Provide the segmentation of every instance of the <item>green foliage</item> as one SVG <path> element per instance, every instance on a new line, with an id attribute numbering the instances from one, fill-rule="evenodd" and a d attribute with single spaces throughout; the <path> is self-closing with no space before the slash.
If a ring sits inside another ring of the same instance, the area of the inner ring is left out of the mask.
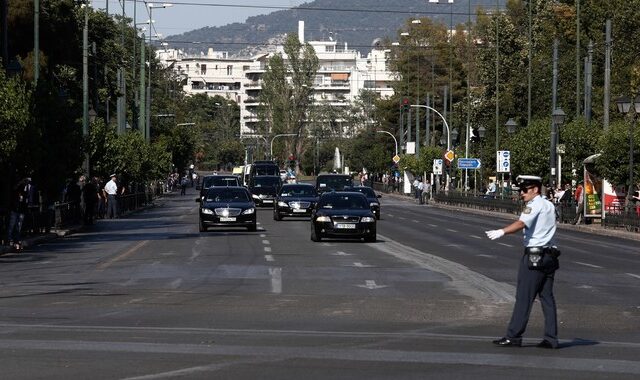
<path id="1" fill-rule="evenodd" d="M 605 178 L 615 185 L 628 184 L 629 174 L 629 155 L 630 147 L 629 134 L 632 125 L 630 120 L 621 120 L 611 124 L 609 129 L 603 133 L 599 141 L 600 152 L 594 152 L 603 154 L 596 160 L 596 170 Z M 640 158 L 637 153 L 640 151 L 640 131 L 636 124 L 633 134 L 634 165 L 633 169 L 634 175 L 634 182 L 638 183 L 640 179 Z"/>
<path id="2" fill-rule="evenodd" d="M 25 129 L 29 120 L 29 105 L 31 101 L 31 93 L 21 81 L 17 78 L 7 79 L 3 70 L 0 70 L 0 163 L 7 163 L 16 150 L 19 136 Z"/>
<path id="3" fill-rule="evenodd" d="M 511 153 L 511 171 L 514 177 L 521 174 L 542 176 L 545 181 L 549 181 L 549 158 L 550 136 L 550 126 L 551 120 L 548 118 L 536 121 L 526 128 L 520 128 L 514 135 L 509 137 L 508 142 L 505 144 Z M 485 168 L 492 168 L 495 172 L 495 155 L 493 160 L 485 165 Z M 494 156 L 496 151 L 493 151 Z"/>
<path id="4" fill-rule="evenodd" d="M 353 139 L 346 140 L 344 149 L 342 152 L 343 156 L 346 157 L 346 163 L 352 171 L 361 171 L 365 169 L 369 172 L 383 172 L 388 170 L 392 155 L 391 151 L 387 150 L 381 142 L 384 137 L 377 134 L 373 131 L 363 131 L 360 135 Z"/>

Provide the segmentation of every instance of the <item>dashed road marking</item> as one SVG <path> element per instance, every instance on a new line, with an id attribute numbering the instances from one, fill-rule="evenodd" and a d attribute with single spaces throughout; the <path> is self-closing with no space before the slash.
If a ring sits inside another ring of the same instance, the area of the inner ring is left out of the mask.
<path id="1" fill-rule="evenodd" d="M 457 233 L 458 231 L 457 230 L 449 229 L 447 228 L 446 230 L 450 232 Z"/>
<path id="2" fill-rule="evenodd" d="M 125 252 L 115 257 L 110 260 L 99 265 L 98 265 L 97 269 L 99 270 L 103 270 L 110 266 L 114 263 L 134 254 L 138 249 L 145 245 L 150 241 L 146 240 L 143 240 Z"/>
<path id="3" fill-rule="evenodd" d="M 265 252 L 270 252 L 272 251 L 271 248 L 272 247 L 265 247 L 263 248 Z"/>
<path id="4" fill-rule="evenodd" d="M 259 236 L 262 238 L 264 238 L 268 235 L 264 234 L 261 234 Z"/>
<path id="5" fill-rule="evenodd" d="M 480 236 L 474 235 L 470 235 L 471 238 L 478 239 L 482 239 L 482 237 Z"/>
<path id="6" fill-rule="evenodd" d="M 434 224 L 428 224 L 428 226 L 436 228 L 434 227 L 438 227 L 438 225 Z"/>
<path id="7" fill-rule="evenodd" d="M 480 254 L 478 254 L 475 256 L 489 258 L 495 259 L 498 256 L 494 255 Z"/>
<path id="8" fill-rule="evenodd" d="M 513 248 L 514 246 L 510 244 L 504 243 L 498 243 L 498 244 L 506 247 Z"/>
<path id="9" fill-rule="evenodd" d="M 355 267 L 364 268 L 372 267 L 372 265 L 364 264 L 360 262 L 354 262 L 353 266 Z"/>
<path id="10" fill-rule="evenodd" d="M 640 275 L 629 273 L 625 273 L 628 275 L 632 277 L 640 279 Z"/>
<path id="11" fill-rule="evenodd" d="M 262 243 L 266 245 L 269 245 L 270 243 L 270 241 L 268 240 L 262 240 Z"/>
<path id="12" fill-rule="evenodd" d="M 574 263 L 585 266 L 593 268 L 601 269 L 604 267 L 600 266 L 591 264 L 582 262 L 574 261 L 573 261 Z"/>
<path id="13" fill-rule="evenodd" d="M 416 223 L 420 223 L 420 221 L 413 219 L 412 222 Z"/>
<path id="14" fill-rule="evenodd" d="M 271 262 L 275 261 L 274 257 L 271 255 L 265 255 L 265 260 L 269 262 Z"/>

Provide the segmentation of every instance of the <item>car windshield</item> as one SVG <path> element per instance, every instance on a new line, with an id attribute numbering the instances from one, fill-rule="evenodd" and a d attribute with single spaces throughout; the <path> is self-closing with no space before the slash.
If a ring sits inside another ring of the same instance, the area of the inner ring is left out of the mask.
<path id="1" fill-rule="evenodd" d="M 279 175 L 280 173 L 279 168 L 275 165 L 256 165 L 254 171 L 254 175 Z"/>
<path id="2" fill-rule="evenodd" d="M 215 188 L 215 187 L 208 190 L 206 197 L 206 202 L 250 202 L 250 200 L 245 189 L 233 188 Z"/>
<path id="3" fill-rule="evenodd" d="M 207 188 L 219 186 L 239 186 L 238 178 L 234 177 L 213 176 L 211 177 L 206 177 L 204 181 L 204 188 Z"/>
<path id="4" fill-rule="evenodd" d="M 352 181 L 350 177 L 336 176 L 328 176 L 326 177 L 318 177 L 317 182 L 317 187 L 322 190 L 328 190 L 332 189 L 338 191 L 342 190 L 346 187 L 352 186 Z"/>
<path id="5" fill-rule="evenodd" d="M 331 194 L 333 195 L 322 197 L 319 203 L 319 208 L 330 209 L 369 209 L 369 205 L 363 195 L 357 194 Z"/>
<path id="6" fill-rule="evenodd" d="M 372 188 L 366 187 L 355 187 L 347 189 L 344 190 L 359 192 L 370 198 L 375 198 L 376 196 L 375 192 Z"/>
<path id="7" fill-rule="evenodd" d="M 314 187 L 310 186 L 284 186 L 281 191 L 280 196 L 282 197 L 305 196 L 316 196 L 316 191 Z"/>
<path id="8" fill-rule="evenodd" d="M 260 178 L 256 177 L 254 180 L 254 184 L 253 187 L 277 187 L 280 183 L 280 178 L 278 177 L 264 177 Z"/>

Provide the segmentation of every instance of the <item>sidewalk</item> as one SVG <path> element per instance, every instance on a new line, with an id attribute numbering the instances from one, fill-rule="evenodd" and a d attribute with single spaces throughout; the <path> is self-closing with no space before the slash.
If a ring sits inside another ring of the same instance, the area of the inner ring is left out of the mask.
<path id="1" fill-rule="evenodd" d="M 557 224 L 557 229 L 576 231 L 597 235 L 622 238 L 631 240 L 640 241 L 640 233 L 631 232 L 622 230 L 611 229 L 607 229 L 598 224 L 593 224 L 587 225 L 581 224 L 577 225 L 569 224 Z M 488 216 L 499 218 L 506 220 L 517 220 L 519 216 L 517 215 L 491 211 L 445 205 L 431 201 L 428 205 L 437 208 Z M 399 199 L 403 199 L 414 204 L 415 204 L 415 198 L 396 193 L 381 193 L 387 196 Z M 422 207 L 426 205 L 418 205 Z"/>

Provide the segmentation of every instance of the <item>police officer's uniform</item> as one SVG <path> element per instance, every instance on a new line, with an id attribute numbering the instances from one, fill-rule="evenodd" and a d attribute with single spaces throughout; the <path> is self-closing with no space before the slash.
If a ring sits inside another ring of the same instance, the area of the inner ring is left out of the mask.
<path id="1" fill-rule="evenodd" d="M 557 257 L 559 253 L 553 240 L 556 229 L 555 209 L 553 204 L 538 194 L 528 202 L 519 219 L 525 226 L 523 231 L 525 251 L 520 261 L 517 283 L 516 300 L 512 316 L 508 326 L 506 337 L 493 342 L 499 345 L 521 345 L 522 336 L 525 331 L 535 297 L 539 296 L 545 321 L 544 340 L 538 346 L 548 348 L 554 348 L 558 347 L 557 328 L 557 314 L 555 301 L 553 293 L 554 273 L 559 266 Z M 518 176 L 520 189 L 529 187 L 533 185 L 541 187 L 541 177 L 527 176 Z M 531 262 L 530 254 L 536 259 L 536 254 L 542 254 L 541 260 L 537 262 Z M 534 268 L 530 269 L 533 264 Z"/>

